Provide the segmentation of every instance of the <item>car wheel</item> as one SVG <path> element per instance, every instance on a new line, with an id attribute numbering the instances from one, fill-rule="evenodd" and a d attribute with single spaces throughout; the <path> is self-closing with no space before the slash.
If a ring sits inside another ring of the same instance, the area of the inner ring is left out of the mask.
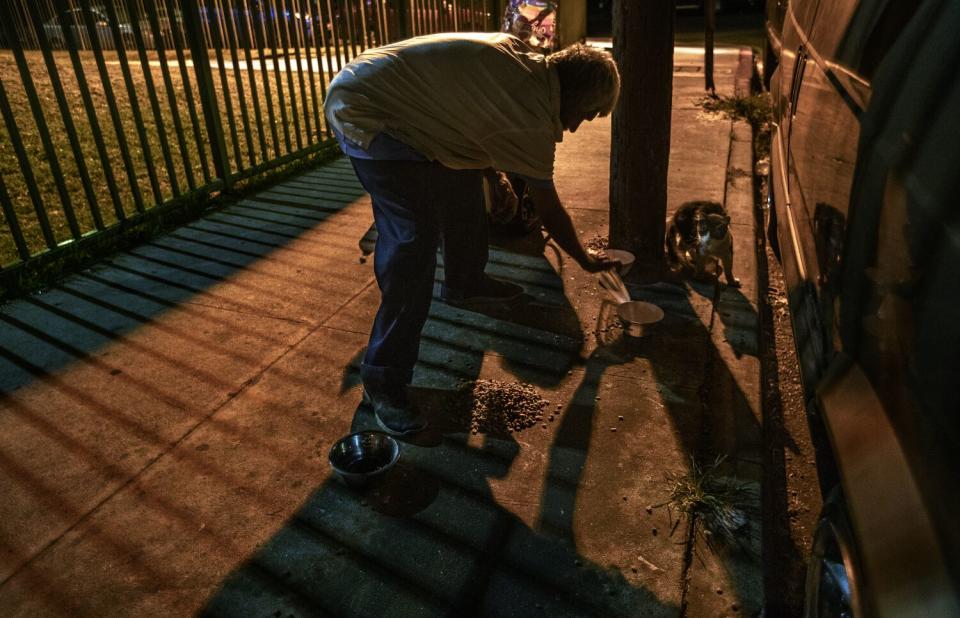
<path id="1" fill-rule="evenodd" d="M 835 488 L 824 505 L 815 534 L 807 571 L 805 609 L 805 618 L 846 618 L 863 615 L 859 608 L 855 565 L 856 561 L 853 539 L 840 492 Z"/>

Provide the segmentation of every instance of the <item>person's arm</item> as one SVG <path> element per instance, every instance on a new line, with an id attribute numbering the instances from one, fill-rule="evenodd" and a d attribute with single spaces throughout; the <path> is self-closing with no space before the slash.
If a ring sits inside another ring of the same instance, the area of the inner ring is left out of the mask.
<path id="1" fill-rule="evenodd" d="M 528 194 L 545 228 L 560 247 L 565 252 L 585 270 L 592 273 L 617 267 L 619 263 L 613 260 L 591 256 L 583 248 L 569 215 L 563 207 L 555 187 L 552 182 L 548 184 L 544 183 L 528 184 Z"/>

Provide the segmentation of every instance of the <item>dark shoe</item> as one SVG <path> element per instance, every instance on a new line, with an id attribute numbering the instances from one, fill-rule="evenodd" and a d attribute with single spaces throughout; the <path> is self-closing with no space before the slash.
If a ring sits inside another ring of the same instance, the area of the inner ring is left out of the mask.
<path id="1" fill-rule="evenodd" d="M 465 290 L 450 288 L 444 285 L 442 289 L 441 298 L 444 302 L 452 306 L 457 307 L 481 303 L 505 303 L 513 301 L 521 297 L 524 293 L 524 288 L 518 285 L 500 280 L 485 275 L 477 285 Z"/>
<path id="2" fill-rule="evenodd" d="M 363 398 L 364 402 L 371 406 L 378 424 L 384 431 L 391 435 L 400 437 L 410 435 L 421 431 L 427 427 L 427 421 L 416 409 L 407 396 L 405 389 L 395 394 L 388 394 L 364 388 Z"/>

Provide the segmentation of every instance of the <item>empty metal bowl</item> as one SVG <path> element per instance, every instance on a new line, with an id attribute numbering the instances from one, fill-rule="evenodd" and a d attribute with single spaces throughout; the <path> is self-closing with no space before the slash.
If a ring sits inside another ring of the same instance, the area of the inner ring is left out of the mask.
<path id="1" fill-rule="evenodd" d="M 620 265 L 618 269 L 618 274 L 625 277 L 631 269 L 635 261 L 635 257 L 633 253 L 625 250 L 615 249 L 608 249 L 604 251 L 609 259 L 619 261 Z"/>
<path id="2" fill-rule="evenodd" d="M 656 305 L 642 301 L 628 301 L 617 306 L 617 314 L 623 324 L 624 332 L 630 337 L 642 337 L 648 334 L 655 325 L 663 319 L 664 313 L 662 309 Z"/>
<path id="3" fill-rule="evenodd" d="M 361 487 L 388 470 L 397 462 L 400 452 L 399 444 L 394 438 L 385 433 L 377 431 L 361 431 L 347 436 L 337 441 L 331 449 L 328 458 L 332 468 L 346 485 L 353 487 Z"/>

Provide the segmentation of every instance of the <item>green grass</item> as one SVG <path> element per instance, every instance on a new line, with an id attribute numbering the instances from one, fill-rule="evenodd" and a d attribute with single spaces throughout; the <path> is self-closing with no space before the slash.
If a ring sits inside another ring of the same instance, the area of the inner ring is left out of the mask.
<path id="1" fill-rule="evenodd" d="M 719 96 L 707 96 L 700 100 L 700 105 L 707 111 L 715 113 L 721 113 L 732 119 L 745 119 L 754 127 L 761 127 L 772 119 L 771 99 L 768 93 L 757 93 L 746 96 L 727 97 Z"/>
<path id="2" fill-rule="evenodd" d="M 702 98 L 699 102 L 700 106 L 707 111 L 714 113 L 721 113 L 730 118 L 747 120 L 754 128 L 754 158 L 759 161 L 768 157 L 770 145 L 770 129 L 772 118 L 772 102 L 769 92 L 759 92 L 746 96 L 733 97 L 709 96 Z"/>
<path id="3" fill-rule="evenodd" d="M 160 66 L 155 62 L 144 68 L 135 55 L 129 55 L 136 108 L 141 112 L 146 149 L 140 141 L 133 101 L 127 92 L 117 52 L 105 52 L 108 79 L 113 91 L 109 97 L 91 52 L 80 52 L 82 80 L 88 87 L 101 137 L 108 155 L 103 162 L 95 145 L 95 131 L 84 107 L 78 76 L 67 52 L 53 52 L 55 64 L 78 139 L 82 162 L 86 167 L 105 228 L 118 222 L 109 188 L 107 169 L 112 173 L 122 212 L 128 216 L 136 212 L 133 186 L 139 190 L 145 209 L 189 192 L 188 173 L 192 173 L 195 187 L 208 183 L 198 144 L 202 143 L 208 171 L 215 178 L 207 130 L 197 94 L 194 68 L 188 65 L 188 84 L 184 83 L 173 53 L 169 54 L 171 90 L 167 89 Z M 232 173 L 277 157 L 261 72 L 257 70 L 253 78 L 258 94 L 267 148 L 264 152 L 258 134 L 249 76 L 245 69 L 237 80 L 232 69 L 228 69 L 225 90 L 218 70 L 212 68 L 216 93 Z M 39 129 L 27 97 L 23 79 L 11 52 L 0 52 L 0 78 L 7 93 L 31 170 L 58 244 L 72 239 L 53 169 L 42 145 Z M 49 72 L 40 52 L 26 52 L 30 75 L 38 95 L 43 121 L 49 132 L 64 183 L 82 234 L 96 230 L 92 207 L 81 182 L 81 168 L 70 144 Z M 300 123 L 299 136 L 304 147 L 318 140 L 314 102 L 322 117 L 320 73 L 313 73 L 316 101 L 309 85 L 310 73 L 304 72 L 306 103 L 311 128 L 308 134 L 298 75 L 292 74 L 296 99 L 290 96 L 287 73 L 280 72 L 284 97 L 278 96 L 275 74 L 267 71 L 280 155 L 298 150 L 294 110 Z M 25 178 L 5 123 L 0 123 L 0 170 L 31 254 L 46 248 Z M 0 213 L 0 268 L 19 261 L 7 221 Z M 113 104 L 120 117 L 120 132 L 128 145 L 135 183 L 131 185 L 110 111 Z M 159 124 L 151 108 L 147 75 L 152 79 L 160 113 Z M 186 92 L 190 88 L 199 123 L 196 133 L 191 122 Z M 174 122 L 174 111 L 179 116 L 186 154 L 181 154 Z M 173 166 L 168 167 L 161 150 L 161 137 L 166 137 Z M 226 101 L 230 101 L 237 134 L 234 138 L 229 126 Z M 148 153 L 156 173 L 156 193 L 148 171 Z M 246 110 L 252 139 L 247 143 L 242 112 Z M 284 136 L 284 123 L 290 138 L 289 149 Z M 245 106 L 240 106 L 241 88 L 245 96 Z M 280 108 L 286 111 L 286 124 L 281 119 Z M 169 103 L 169 92 L 175 97 L 175 107 Z M 150 52 L 150 60 L 158 60 L 156 52 Z"/>
<path id="4" fill-rule="evenodd" d="M 701 535 L 711 544 L 749 549 L 752 540 L 751 529 L 756 522 L 751 522 L 757 496 L 755 486 L 722 473 L 723 457 L 708 465 L 702 465 L 693 460 L 690 468 L 687 472 L 667 474 L 666 479 L 670 487 L 670 499 L 662 505 L 681 515 L 674 526 L 674 531 L 680 522 L 695 518 L 697 524 L 697 533 Z"/>

